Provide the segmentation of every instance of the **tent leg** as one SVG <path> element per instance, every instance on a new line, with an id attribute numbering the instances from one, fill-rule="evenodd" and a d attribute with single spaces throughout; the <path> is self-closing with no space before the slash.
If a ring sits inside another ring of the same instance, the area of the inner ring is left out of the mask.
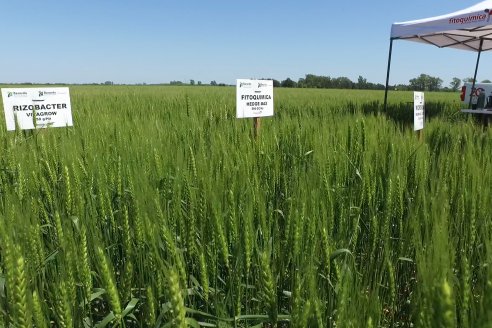
<path id="1" fill-rule="evenodd" d="M 387 68 L 386 83 L 385 87 L 384 104 L 384 111 L 386 114 L 387 110 L 387 98 L 389 82 L 390 70 L 391 64 L 392 48 L 393 42 L 393 38 L 391 38 L 390 41 L 389 51 Z"/>
<path id="2" fill-rule="evenodd" d="M 476 65 L 473 79 L 471 91 L 470 89 L 470 98 L 468 108 L 471 108 L 472 98 L 473 93 L 475 88 L 476 78 L 478 70 L 480 58 L 482 50 L 483 43 L 483 39 L 481 39 L 480 42 L 479 49 L 477 57 Z"/>

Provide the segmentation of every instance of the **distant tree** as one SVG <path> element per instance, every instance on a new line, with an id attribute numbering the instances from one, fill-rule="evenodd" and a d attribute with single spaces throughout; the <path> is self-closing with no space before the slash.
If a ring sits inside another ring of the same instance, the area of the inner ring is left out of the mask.
<path id="1" fill-rule="evenodd" d="M 442 84 L 443 80 L 437 77 L 433 77 L 426 74 L 422 74 L 418 77 L 410 80 L 409 83 L 410 88 L 417 91 L 436 91 L 440 89 L 441 89 Z"/>
<path id="2" fill-rule="evenodd" d="M 368 89 L 368 84 L 367 79 L 366 79 L 361 76 L 358 77 L 357 88 L 360 89 Z"/>
<path id="3" fill-rule="evenodd" d="M 465 78 L 464 77 L 463 82 L 468 83 L 473 83 L 474 79 L 471 77 L 467 77 L 469 78 Z"/>
<path id="4" fill-rule="evenodd" d="M 172 81 L 171 80 L 170 85 L 181 85 L 184 84 L 180 81 Z"/>
<path id="5" fill-rule="evenodd" d="M 480 82 L 483 83 L 492 83 L 492 81 L 491 81 L 487 79 L 484 80 Z"/>
<path id="6" fill-rule="evenodd" d="M 105 80 L 104 85 L 113 85 L 113 82 L 111 81 L 106 81 Z"/>
<path id="7" fill-rule="evenodd" d="M 195 85 L 195 82 L 192 78 L 190 81 L 190 85 L 193 85 L 191 86 Z"/>
<path id="8" fill-rule="evenodd" d="M 355 85 L 349 78 L 345 77 L 332 78 L 328 76 L 319 76 L 312 74 L 307 74 L 304 79 L 299 79 L 298 85 L 299 87 L 318 88 L 335 88 L 352 89 Z"/>
<path id="9" fill-rule="evenodd" d="M 197 82 L 198 85 L 202 85 L 202 82 L 200 81 Z"/>
<path id="10" fill-rule="evenodd" d="M 297 87 L 297 83 L 289 78 L 287 78 L 287 79 L 281 82 L 280 85 L 282 87 L 289 88 L 293 88 Z"/>
<path id="11" fill-rule="evenodd" d="M 354 84 L 349 78 L 345 77 L 339 77 L 337 78 L 332 80 L 335 88 L 346 89 L 352 89 L 354 86 Z"/>
<path id="12" fill-rule="evenodd" d="M 457 91 L 458 89 L 461 85 L 461 80 L 459 78 L 455 77 L 454 77 L 451 82 L 449 88 L 454 91 Z"/>
<path id="13" fill-rule="evenodd" d="M 210 85 L 213 86 L 217 86 L 217 82 L 214 80 L 210 82 Z"/>
<path id="14" fill-rule="evenodd" d="M 329 88 L 333 87 L 332 84 L 332 79 L 329 77 L 323 76 L 319 76 L 312 74 L 307 74 L 302 84 L 309 88 Z"/>
<path id="15" fill-rule="evenodd" d="M 413 90 L 420 91 L 424 91 L 426 87 L 427 81 L 427 75 L 423 74 L 422 73 L 419 77 L 415 78 L 409 80 L 409 85 Z"/>
<path id="16" fill-rule="evenodd" d="M 430 77 L 429 91 L 437 91 L 441 89 L 442 87 L 443 80 L 438 77 Z"/>
<path id="17" fill-rule="evenodd" d="M 410 87 L 408 85 L 402 84 L 397 84 L 399 85 L 395 85 L 395 90 L 406 91 L 406 90 L 410 90 Z"/>

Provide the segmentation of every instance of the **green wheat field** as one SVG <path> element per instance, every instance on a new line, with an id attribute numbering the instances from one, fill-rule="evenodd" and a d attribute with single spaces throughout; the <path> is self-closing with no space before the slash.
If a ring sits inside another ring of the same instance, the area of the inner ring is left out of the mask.
<path id="1" fill-rule="evenodd" d="M 388 114 L 382 111 L 383 91 L 275 89 L 275 117 L 262 119 L 258 139 L 252 137 L 252 119 L 235 119 L 235 87 L 194 86 L 75 86 L 70 88 L 74 127 L 7 132 L 2 110 L 0 127 L 0 327 L 438 327 L 492 327 L 492 131 L 473 118 L 459 112 L 459 93 L 426 93 L 427 122 L 420 140 L 412 128 L 412 92 L 390 92 Z"/>

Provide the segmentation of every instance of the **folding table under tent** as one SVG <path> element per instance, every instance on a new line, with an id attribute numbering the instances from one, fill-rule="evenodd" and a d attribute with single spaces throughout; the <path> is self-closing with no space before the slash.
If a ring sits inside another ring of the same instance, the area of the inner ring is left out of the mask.
<path id="1" fill-rule="evenodd" d="M 474 88 L 481 52 L 489 50 L 492 50 L 492 0 L 487 0 L 479 3 L 468 8 L 444 15 L 411 21 L 396 23 L 392 24 L 390 42 L 385 90 L 384 103 L 385 112 L 387 108 L 387 99 L 391 60 L 393 40 L 405 40 L 419 42 L 434 45 L 441 48 L 454 48 L 478 52 L 472 89 Z"/>

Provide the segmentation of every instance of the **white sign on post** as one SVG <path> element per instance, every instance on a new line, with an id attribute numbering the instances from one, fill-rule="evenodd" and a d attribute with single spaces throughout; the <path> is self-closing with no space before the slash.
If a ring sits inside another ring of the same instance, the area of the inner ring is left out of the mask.
<path id="1" fill-rule="evenodd" d="M 31 129 L 51 127 L 64 127 L 73 125 L 72 119 L 70 98 L 68 86 L 60 88 L 1 88 L 7 131 L 14 131 L 17 125 L 21 129 Z"/>
<path id="2" fill-rule="evenodd" d="M 425 106 L 424 93 L 422 92 L 414 92 L 414 131 L 422 130 L 424 128 L 425 112 Z"/>
<path id="3" fill-rule="evenodd" d="M 260 80 L 238 79 L 236 89 L 237 100 L 236 103 L 236 108 L 237 118 L 247 118 L 273 116 L 274 115 L 273 96 L 273 80 Z"/>

